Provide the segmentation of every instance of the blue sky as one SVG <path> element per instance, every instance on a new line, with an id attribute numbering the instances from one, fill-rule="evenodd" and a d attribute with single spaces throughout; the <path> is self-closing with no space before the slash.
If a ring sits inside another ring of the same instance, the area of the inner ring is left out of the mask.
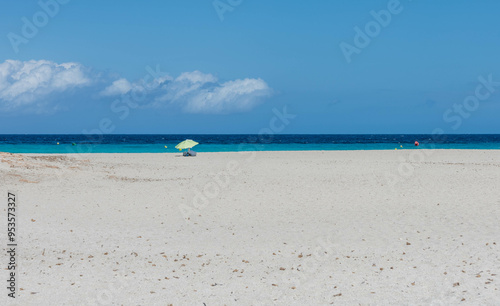
<path id="1" fill-rule="evenodd" d="M 500 1 L 432 1 L 428 0 L 316 1 L 185 0 L 147 1 L 42 0 L 38 1 L 4 1 L 0 6 L 0 133 L 83 133 L 95 130 L 114 133 L 257 133 L 268 125 L 277 110 L 297 115 L 281 133 L 431 133 L 437 128 L 447 133 L 500 133 L 500 85 L 500 68 L 498 59 L 500 52 Z M 490 80 L 489 85 L 479 79 Z"/>

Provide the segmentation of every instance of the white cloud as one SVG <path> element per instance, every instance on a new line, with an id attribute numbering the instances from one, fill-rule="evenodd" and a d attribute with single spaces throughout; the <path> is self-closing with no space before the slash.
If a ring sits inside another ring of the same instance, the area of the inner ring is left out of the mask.
<path id="1" fill-rule="evenodd" d="M 212 83 L 217 82 L 217 78 L 211 74 L 203 74 L 203 73 L 199 71 L 195 71 L 193 72 L 185 72 L 183 73 L 178 77 L 176 79 L 177 82 L 181 82 L 186 81 L 192 83 L 202 83 L 200 84 L 207 83 Z"/>
<path id="2" fill-rule="evenodd" d="M 12 109 L 23 106 L 28 106 L 38 104 L 48 96 L 53 93 L 59 93 L 67 91 L 76 87 L 82 87 L 90 85 L 91 81 L 85 67 L 77 63 L 65 63 L 59 64 L 45 60 L 35 60 L 27 61 L 7 60 L 0 64 L 0 108 L 5 109 Z"/>
<path id="3" fill-rule="evenodd" d="M 132 99 L 139 96 L 141 101 L 136 101 L 143 107 L 161 108 L 168 107 L 178 107 L 189 113 L 226 113 L 248 111 L 273 93 L 272 89 L 261 79 L 240 79 L 223 82 L 219 82 L 216 76 L 198 71 L 180 73 L 178 77 L 174 78 L 166 74 L 155 71 L 136 82 L 131 82 L 124 78 L 118 78 L 111 82 L 108 76 L 99 76 L 94 73 L 90 74 L 89 69 L 77 63 L 64 63 L 60 64 L 45 60 L 35 60 L 27 61 L 7 60 L 0 64 L 0 110 L 26 109 L 41 112 L 49 112 L 57 109 L 63 104 L 57 103 L 64 98 L 61 94 L 68 92 L 75 88 L 88 87 L 97 94 L 90 95 L 95 98 L 109 97 L 130 94 Z"/>
<path id="4" fill-rule="evenodd" d="M 186 99 L 184 108 L 187 112 L 196 113 L 221 113 L 247 111 L 256 106 L 264 98 L 270 96 L 272 91 L 266 83 L 261 79 L 237 79 L 239 80 L 230 81 L 201 90 L 194 95 Z"/>
<path id="5" fill-rule="evenodd" d="M 156 98 L 152 106 L 159 107 L 168 104 L 180 104 L 184 111 L 191 113 L 225 113 L 246 111 L 252 108 L 262 101 L 262 99 L 272 94 L 272 90 L 263 79 L 240 79 L 223 83 L 219 83 L 216 77 L 210 74 L 204 74 L 198 71 L 184 73 L 174 80 L 163 85 L 161 95 Z"/>
<path id="6" fill-rule="evenodd" d="M 127 80 L 123 78 L 120 79 L 115 81 L 109 86 L 104 89 L 100 94 L 104 96 L 109 96 L 125 94 L 129 92 L 132 88 L 132 84 Z"/>

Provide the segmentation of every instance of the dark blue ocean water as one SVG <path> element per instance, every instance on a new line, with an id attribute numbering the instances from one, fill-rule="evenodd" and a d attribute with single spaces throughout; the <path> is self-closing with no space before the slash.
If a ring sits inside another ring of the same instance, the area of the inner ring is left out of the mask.
<path id="1" fill-rule="evenodd" d="M 176 144 L 186 139 L 192 139 L 200 143 L 193 149 L 200 152 L 262 151 L 326 150 L 375 150 L 414 149 L 500 149 L 500 135 L 399 135 L 380 135 L 237 135 L 106 135 L 102 136 L 78 135 L 0 135 L 0 151 L 15 153 L 155 153 L 178 152 L 175 148 Z M 414 146 L 415 141 L 420 143 L 419 147 Z"/>

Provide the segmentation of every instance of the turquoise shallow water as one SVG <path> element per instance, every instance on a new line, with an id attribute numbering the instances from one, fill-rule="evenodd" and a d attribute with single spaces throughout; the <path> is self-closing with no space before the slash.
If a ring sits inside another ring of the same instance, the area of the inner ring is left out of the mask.
<path id="1" fill-rule="evenodd" d="M 399 144 L 374 144 L 370 145 L 364 144 L 332 144 L 328 145 L 324 144 L 312 144 L 308 145 L 302 144 L 272 144 L 264 145 L 260 144 L 254 145 L 213 145 L 215 144 L 205 145 L 201 144 L 192 149 L 198 152 L 226 152 L 249 151 L 296 151 L 319 150 L 372 150 L 417 149 L 495 149 L 500 150 L 500 143 L 498 144 L 472 145 L 437 145 L 433 146 L 427 145 L 423 145 L 416 147 L 411 144 L 400 144 L 404 147 L 402 149 Z M 45 145 L 21 144 L 19 145 L 0 145 L 0 152 L 21 153 L 47 153 L 51 154 L 82 153 L 174 153 L 179 151 L 174 148 L 175 144 L 167 144 L 168 148 L 166 149 L 161 145 L 113 145 L 109 144 L 97 145 L 81 145 L 73 146 L 68 144 L 58 145 Z"/>
<path id="2" fill-rule="evenodd" d="M 102 136 L 70 135 L 0 135 L 0 151 L 15 153 L 56 153 L 60 154 L 71 153 L 174 153 L 179 151 L 174 148 L 176 144 L 187 138 L 197 140 L 200 144 L 193 149 L 199 152 L 269 151 L 333 150 L 373 150 L 416 149 L 500 149 L 500 135 L 442 135 L 438 137 L 431 135 L 275 135 L 271 136 L 247 135 L 108 135 Z M 419 141 L 420 145 L 416 147 L 413 142 Z"/>

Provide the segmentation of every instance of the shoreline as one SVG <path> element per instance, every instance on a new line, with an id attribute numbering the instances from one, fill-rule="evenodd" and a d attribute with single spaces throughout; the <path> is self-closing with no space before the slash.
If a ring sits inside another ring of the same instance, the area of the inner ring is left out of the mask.
<path id="1" fill-rule="evenodd" d="M 408 151 L 412 152 L 419 151 L 425 152 L 434 151 L 475 151 L 473 152 L 482 151 L 488 152 L 495 151 L 500 151 L 500 149 L 486 149 L 482 148 L 478 149 L 406 149 L 402 149 L 394 150 L 386 149 L 388 150 L 377 150 L 379 149 L 371 150 L 301 150 L 277 150 L 231 151 L 222 151 L 210 152 L 196 151 L 199 155 L 210 154 L 241 154 L 246 152 L 253 153 L 262 153 L 266 152 L 273 153 L 278 153 L 291 152 L 300 153 L 323 152 L 392 152 L 396 151 L 399 152 Z M 164 154 L 167 155 L 182 154 L 179 152 L 110 152 L 86 153 L 16 153 L 6 152 L 0 151 L 0 154 L 7 154 L 30 155 L 60 155 L 64 156 L 69 155 L 97 155 L 101 154 L 103 155 L 118 154 L 118 155 L 122 154 L 126 155 L 135 154 L 141 155 L 146 154 L 160 155 Z"/>

